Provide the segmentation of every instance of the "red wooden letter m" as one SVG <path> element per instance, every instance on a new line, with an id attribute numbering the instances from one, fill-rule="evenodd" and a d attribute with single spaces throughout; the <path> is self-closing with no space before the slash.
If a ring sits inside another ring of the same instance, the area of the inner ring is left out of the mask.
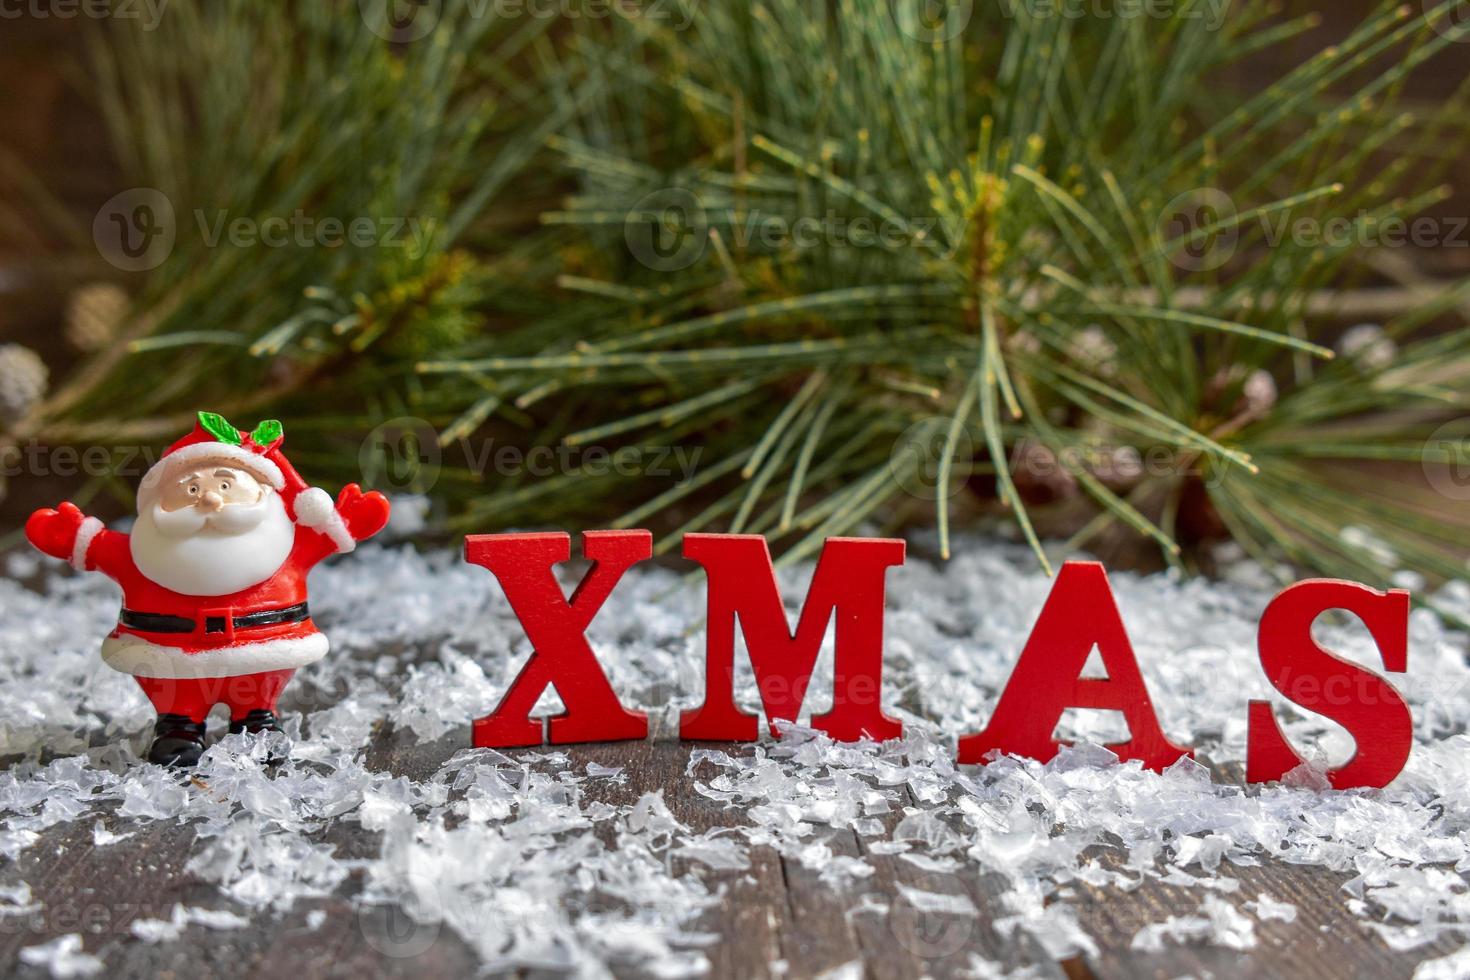
<path id="1" fill-rule="evenodd" d="M 813 726 L 842 741 L 897 738 L 903 733 L 900 722 L 884 714 L 881 706 L 883 626 L 886 568 L 903 564 L 906 544 L 901 540 L 833 538 L 826 541 L 794 633 L 790 628 L 778 589 L 765 537 L 754 535 L 687 534 L 684 540 L 684 556 L 703 565 L 708 577 L 708 622 L 705 701 L 701 707 L 682 715 L 680 736 L 686 740 L 755 740 L 758 735 L 758 718 L 741 711 L 734 702 L 733 682 L 736 622 L 744 634 L 766 717 L 771 721 L 797 719 L 829 621 L 835 617 L 834 690 L 832 711 L 812 718 Z"/>

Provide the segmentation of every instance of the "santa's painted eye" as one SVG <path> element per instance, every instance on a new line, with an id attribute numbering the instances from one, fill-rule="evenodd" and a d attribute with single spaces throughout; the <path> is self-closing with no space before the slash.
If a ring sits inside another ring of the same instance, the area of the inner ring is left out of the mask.
<path id="1" fill-rule="evenodd" d="M 223 493 L 230 489 L 230 483 L 227 481 L 222 481 L 220 485 L 220 489 Z"/>
<path id="2" fill-rule="evenodd" d="M 188 489 L 189 495 L 198 495 L 200 491 L 199 487 L 196 485 L 191 485 Z"/>

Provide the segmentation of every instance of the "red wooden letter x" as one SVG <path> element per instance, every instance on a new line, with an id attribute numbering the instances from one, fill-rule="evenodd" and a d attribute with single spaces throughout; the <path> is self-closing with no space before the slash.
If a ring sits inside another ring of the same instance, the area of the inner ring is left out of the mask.
<path id="1" fill-rule="evenodd" d="M 510 747 L 542 744 L 542 726 L 528 715 L 548 685 L 554 686 L 567 711 L 550 719 L 549 730 L 551 743 L 645 739 L 647 735 L 647 716 L 623 708 L 583 634 L 628 567 L 652 555 L 652 535 L 646 530 L 584 532 L 583 555 L 593 563 L 568 602 L 553 573 L 553 566 L 570 558 L 570 536 L 563 532 L 466 536 L 465 561 L 486 567 L 496 576 L 533 647 L 533 654 L 491 715 L 474 720 L 472 744 L 476 747 Z"/>

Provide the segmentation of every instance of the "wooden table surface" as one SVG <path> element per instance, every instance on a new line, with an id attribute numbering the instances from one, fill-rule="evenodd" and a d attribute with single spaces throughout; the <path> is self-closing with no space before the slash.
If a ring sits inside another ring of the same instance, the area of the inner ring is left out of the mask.
<path id="1" fill-rule="evenodd" d="M 969 869 L 956 874 L 932 874 L 894 856 L 868 853 L 858 834 L 832 830 L 827 842 L 835 854 L 862 855 L 877 871 L 850 893 L 831 890 L 814 872 L 766 847 L 753 847 L 750 869 L 708 873 L 728 886 L 727 899 L 693 926 L 722 938 L 706 949 L 714 977 L 973 977 L 977 957 L 1008 971 L 1027 967 L 1034 977 L 1410 977 L 1417 962 L 1453 951 L 1459 944 L 1451 939 L 1407 953 L 1394 953 L 1346 908 L 1342 873 L 1281 864 L 1221 869 L 1242 882 L 1235 893 L 1212 892 L 1239 906 L 1262 893 L 1297 905 L 1296 922 L 1257 922 L 1257 948 L 1241 952 L 1216 947 L 1168 944 L 1160 953 L 1130 948 L 1138 929 L 1172 915 L 1192 914 L 1202 897 L 1200 889 L 1176 888 L 1151 880 L 1130 891 L 1101 890 L 1074 883 L 1065 897 L 1097 951 L 1057 963 L 1022 929 L 1002 938 L 989 922 L 1014 913 L 1001 903 L 1004 880 Z M 191 925 L 180 941 L 147 946 L 128 935 L 134 918 L 167 918 L 174 904 L 243 911 L 185 869 L 195 831 L 178 821 L 150 822 L 132 836 L 101 848 L 93 846 L 92 818 L 55 825 L 19 858 L 16 869 L 43 907 L 35 916 L 0 916 L 0 974 L 42 976 L 18 960 L 19 949 L 76 931 L 116 976 L 290 978 L 385 976 L 472 976 L 480 969 L 471 948 L 447 928 L 418 925 L 397 908 L 357 905 L 355 875 L 331 899 L 299 901 L 286 915 L 260 915 L 248 929 L 210 930 Z M 582 786 L 587 798 L 625 806 L 660 788 L 672 813 L 693 831 L 742 824 L 741 816 L 694 791 L 686 767 L 696 743 L 653 740 L 647 742 L 563 747 L 578 771 L 590 763 L 624 768 L 626 780 L 590 779 Z M 369 768 L 425 780 L 466 743 L 464 732 L 427 744 L 385 724 L 376 730 L 366 757 Z M 380 836 L 351 821 L 337 821 L 315 837 L 346 856 L 376 857 Z M 900 898 L 899 886 L 968 896 L 979 916 L 919 912 Z M 849 914 L 861 893 L 885 894 L 888 912 Z M 643 976 L 636 967 L 609 965 L 616 976 Z M 1112 852 L 1100 847 L 1097 860 L 1106 863 Z"/>

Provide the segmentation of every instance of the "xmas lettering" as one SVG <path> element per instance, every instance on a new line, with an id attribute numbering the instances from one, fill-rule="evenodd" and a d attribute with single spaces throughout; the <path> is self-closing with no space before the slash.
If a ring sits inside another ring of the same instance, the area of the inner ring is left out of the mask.
<path id="1" fill-rule="evenodd" d="M 824 544 L 794 630 L 785 614 L 766 540 L 754 535 L 688 534 L 682 554 L 702 567 L 707 576 L 706 684 L 704 702 L 680 718 L 681 739 L 749 742 L 759 738 L 759 718 L 740 709 L 734 699 L 735 635 L 742 632 L 768 723 L 798 718 L 828 625 L 835 620 L 832 709 L 811 719 L 812 726 L 841 741 L 899 738 L 903 726 L 881 707 L 885 572 L 904 563 L 905 542 L 888 539 L 831 538 Z M 552 567 L 571 558 L 571 537 L 563 532 L 468 536 L 464 558 L 496 575 L 534 650 L 494 711 L 473 723 L 474 746 L 510 747 L 542 744 L 542 725 L 529 713 L 548 686 L 554 686 L 567 710 L 548 720 L 545 738 L 553 744 L 647 738 L 647 717 L 621 705 L 586 638 L 587 629 L 629 567 L 653 555 L 650 531 L 585 531 L 582 554 L 592 564 L 568 600 L 557 583 Z M 1131 737 L 1108 747 L 1120 757 L 1159 770 L 1193 753 L 1189 747 L 1171 744 L 1161 729 L 1105 571 L 1098 563 L 1073 561 L 1063 565 L 986 728 L 959 738 L 957 761 L 983 764 L 994 752 L 1049 760 L 1062 745 L 1052 735 L 1064 711 L 1075 707 L 1122 712 Z M 1383 592 L 1352 582 L 1309 579 L 1276 595 L 1262 615 L 1257 640 L 1260 661 L 1273 687 L 1301 709 L 1325 715 L 1345 727 L 1358 743 L 1354 758 L 1327 773 L 1332 787 L 1384 787 L 1403 770 L 1412 744 L 1412 717 L 1401 695 L 1382 677 L 1319 646 L 1310 633 L 1314 621 L 1330 609 L 1352 613 L 1368 627 L 1388 673 L 1406 671 L 1410 596 L 1403 590 Z M 1269 701 L 1250 701 L 1248 711 L 1247 781 L 1278 780 L 1303 761 L 1282 733 Z M 1106 678 L 1083 677 L 1084 666 L 1095 648 L 1106 669 Z"/>
<path id="2" fill-rule="evenodd" d="M 109 575 L 124 592 L 117 625 L 101 642 L 101 657 L 112 668 L 132 675 L 158 712 L 149 761 L 171 766 L 192 766 L 204 751 L 207 715 L 216 704 L 229 705 L 231 731 L 278 737 L 277 699 L 295 671 L 327 654 L 328 640 L 313 624 L 307 600 L 307 572 L 322 559 L 347 552 L 386 526 L 390 506 L 383 496 L 349 484 L 334 498 L 299 475 L 283 452 L 284 427 L 270 419 L 245 432 L 214 413 L 200 413 L 194 430 L 170 446 L 145 474 L 137 494 L 138 516 L 130 533 L 112 530 L 68 502 L 34 512 L 25 530 L 34 547 L 77 568 Z M 786 616 L 765 538 L 749 535 L 687 534 L 682 554 L 702 567 L 708 580 L 704 700 L 680 718 L 681 739 L 750 742 L 760 737 L 760 719 L 735 701 L 736 634 L 743 636 L 768 725 L 799 718 L 828 626 L 835 623 L 832 707 L 810 723 L 838 741 L 897 739 L 904 728 L 882 708 L 885 574 L 905 561 L 902 540 L 832 538 L 823 547 L 794 628 Z M 553 569 L 572 556 L 567 533 L 472 535 L 465 540 L 465 558 L 496 575 L 534 651 L 495 709 L 472 726 L 475 746 L 505 747 L 646 738 L 648 719 L 621 704 L 585 635 L 629 567 L 653 556 L 650 532 L 586 531 L 582 551 L 592 565 L 567 599 Z M 1053 733 L 1065 710 L 1111 709 L 1123 715 L 1131 736 L 1110 748 L 1120 756 L 1159 770 L 1192 753 L 1163 734 L 1103 567 L 1091 562 L 1067 562 L 1060 571 L 987 726 L 958 738 L 958 762 L 983 763 L 999 752 L 1049 760 L 1061 747 Z M 1327 610 L 1345 610 L 1367 625 L 1388 673 L 1406 671 L 1409 595 L 1346 582 L 1314 580 L 1293 585 L 1275 598 L 1262 615 L 1258 638 L 1259 659 L 1272 686 L 1298 707 L 1330 717 L 1356 738 L 1355 757 L 1327 774 L 1333 787 L 1384 786 L 1403 769 L 1412 744 L 1412 720 L 1406 702 L 1383 677 L 1316 645 L 1310 627 Z M 1247 779 L 1277 780 L 1303 761 L 1282 733 L 1269 702 L 1251 701 L 1248 710 Z M 554 687 L 566 710 L 544 724 L 529 714 L 548 687 Z M 1082 676 L 1094 648 L 1106 667 L 1106 678 Z"/>

